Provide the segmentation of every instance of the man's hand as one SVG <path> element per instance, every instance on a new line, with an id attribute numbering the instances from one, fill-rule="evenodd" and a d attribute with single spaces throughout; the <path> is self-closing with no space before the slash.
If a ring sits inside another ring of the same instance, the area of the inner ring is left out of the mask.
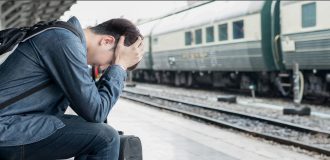
<path id="1" fill-rule="evenodd" d="M 120 65 L 126 68 L 130 67 L 141 61 L 143 54 L 145 53 L 143 41 L 142 41 L 141 37 L 138 37 L 137 41 L 129 47 L 125 46 L 124 45 L 125 36 L 121 36 L 117 45 L 115 52 L 115 57 L 116 57 L 114 65 L 115 64 Z"/>

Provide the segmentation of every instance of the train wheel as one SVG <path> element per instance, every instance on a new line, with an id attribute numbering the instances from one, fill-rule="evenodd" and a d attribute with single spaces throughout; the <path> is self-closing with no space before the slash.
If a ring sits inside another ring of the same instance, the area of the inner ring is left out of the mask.
<path id="1" fill-rule="evenodd" d="M 193 85 L 193 77 L 191 72 L 188 72 L 187 77 L 186 81 L 187 79 L 186 87 L 189 87 Z"/>
<path id="2" fill-rule="evenodd" d="M 158 84 L 161 84 L 162 82 L 162 77 L 161 79 L 162 73 L 158 72 L 156 72 L 155 75 L 156 80 Z"/>
<path id="3" fill-rule="evenodd" d="M 175 78 L 174 82 L 175 86 L 180 86 L 180 76 L 178 72 L 175 72 Z"/>

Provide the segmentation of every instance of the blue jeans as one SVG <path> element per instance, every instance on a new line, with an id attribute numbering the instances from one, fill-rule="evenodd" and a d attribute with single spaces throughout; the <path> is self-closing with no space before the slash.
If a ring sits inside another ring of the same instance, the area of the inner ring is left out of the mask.
<path id="1" fill-rule="evenodd" d="M 40 141 L 22 146 L 0 147 L 0 160 L 46 160 L 65 159 L 75 157 L 75 160 L 118 160 L 119 152 L 120 139 L 117 131 L 107 124 L 103 123 L 93 123 L 85 121 L 82 117 L 73 115 L 64 115 L 61 119 L 66 126 L 58 130 L 50 136 Z"/>

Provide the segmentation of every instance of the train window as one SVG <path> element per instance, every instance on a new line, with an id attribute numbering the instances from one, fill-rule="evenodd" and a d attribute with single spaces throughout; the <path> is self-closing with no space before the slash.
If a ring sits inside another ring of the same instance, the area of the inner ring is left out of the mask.
<path id="1" fill-rule="evenodd" d="M 233 38 L 236 39 L 244 38 L 244 24 L 242 19 L 241 21 L 239 21 L 233 22 Z"/>
<path id="2" fill-rule="evenodd" d="M 195 31 L 195 44 L 201 44 L 202 42 L 202 30 L 200 29 L 196 30 Z"/>
<path id="3" fill-rule="evenodd" d="M 314 3 L 310 3 L 308 4 L 302 5 L 302 26 L 303 28 L 312 27 L 316 25 L 316 6 L 315 1 Z"/>
<path id="4" fill-rule="evenodd" d="M 228 27 L 227 22 L 226 24 L 222 24 L 218 26 L 219 36 L 219 41 L 229 40 L 228 39 Z"/>
<path id="5" fill-rule="evenodd" d="M 153 40 L 153 45 L 158 45 L 158 40 L 159 39 L 155 38 Z"/>
<path id="6" fill-rule="evenodd" d="M 206 41 L 207 43 L 212 42 L 214 42 L 214 28 L 212 25 L 211 27 L 207 27 L 206 30 Z"/>
<path id="7" fill-rule="evenodd" d="M 189 32 L 185 32 L 185 44 L 186 46 L 191 45 L 192 39 L 192 34 L 189 30 Z"/>

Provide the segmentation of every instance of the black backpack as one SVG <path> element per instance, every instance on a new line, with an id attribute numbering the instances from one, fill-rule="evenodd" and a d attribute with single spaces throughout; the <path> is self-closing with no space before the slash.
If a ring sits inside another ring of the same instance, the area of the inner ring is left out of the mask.
<path id="1" fill-rule="evenodd" d="M 49 22 L 41 21 L 36 24 L 32 26 L 28 26 L 17 28 L 11 28 L 3 30 L 0 31 L 0 65 L 8 58 L 11 53 L 13 53 L 20 43 L 24 42 L 29 39 L 47 30 L 52 29 L 63 29 L 71 31 L 73 33 L 80 38 L 81 42 L 83 38 L 81 33 L 78 28 L 77 28 L 73 25 L 67 22 L 54 20 Z M 36 92 L 54 83 L 53 81 L 48 82 L 21 94 L 0 104 L 0 110 Z"/>

